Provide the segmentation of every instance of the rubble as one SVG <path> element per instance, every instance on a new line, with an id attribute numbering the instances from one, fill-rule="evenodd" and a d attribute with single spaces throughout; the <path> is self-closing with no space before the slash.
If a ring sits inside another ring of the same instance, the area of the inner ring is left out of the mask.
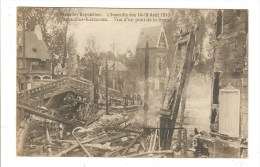
<path id="1" fill-rule="evenodd" d="M 35 106 L 29 103 L 18 103 L 17 108 L 28 113 L 27 119 L 30 124 L 25 142 L 22 154 L 24 156 L 34 156 L 77 157 L 137 157 L 173 157 L 176 155 L 175 150 L 162 150 L 161 143 L 162 139 L 161 130 L 159 127 L 159 109 L 160 97 L 158 93 L 153 93 L 154 98 L 150 98 L 150 106 L 147 124 L 144 127 L 144 106 L 131 100 L 128 103 L 128 105 L 122 105 L 122 103 L 116 103 L 105 108 L 101 105 L 95 105 L 91 102 L 82 100 L 81 96 L 75 93 L 69 92 L 67 94 L 59 95 L 49 100 L 48 106 L 40 105 Z M 174 145 L 176 145 L 178 138 L 174 135 L 173 140 Z M 54 105 L 55 101 L 50 100 L 57 100 L 61 101 L 58 105 Z M 25 125 L 21 124 L 22 129 Z M 186 148 L 182 145 L 181 149 Z"/>
<path id="2" fill-rule="evenodd" d="M 63 125 L 63 135 L 60 135 L 60 123 L 46 121 L 43 123 L 39 119 L 31 121 L 33 125 L 29 126 L 28 137 L 26 141 L 24 155 L 27 156 L 53 156 L 57 157 L 64 156 L 87 156 L 120 157 L 140 157 L 144 156 L 149 157 L 164 157 L 173 155 L 173 151 L 167 151 L 159 152 L 159 134 L 157 129 L 146 132 L 143 130 L 143 126 L 135 116 L 141 110 L 138 110 L 133 113 L 125 113 L 111 112 L 109 116 L 104 114 L 94 120 L 94 122 L 85 127 L 74 127 L 70 125 Z M 30 127 L 38 127 L 37 130 L 30 129 Z"/>

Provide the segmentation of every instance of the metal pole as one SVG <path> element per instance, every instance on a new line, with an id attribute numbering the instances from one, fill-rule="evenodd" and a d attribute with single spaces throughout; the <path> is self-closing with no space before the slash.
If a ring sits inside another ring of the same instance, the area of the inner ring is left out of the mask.
<path id="1" fill-rule="evenodd" d="M 84 129 L 82 127 L 79 127 L 75 128 L 72 132 L 73 137 L 74 137 L 80 146 L 88 157 L 92 157 L 92 156 L 89 152 L 84 146 L 82 142 L 79 141 L 78 137 L 74 134 L 75 130 L 82 129 Z"/>
<path id="2" fill-rule="evenodd" d="M 106 57 L 106 66 L 105 75 L 105 79 L 106 93 L 106 114 L 108 115 L 109 114 L 108 109 L 108 69 L 107 56 Z"/>

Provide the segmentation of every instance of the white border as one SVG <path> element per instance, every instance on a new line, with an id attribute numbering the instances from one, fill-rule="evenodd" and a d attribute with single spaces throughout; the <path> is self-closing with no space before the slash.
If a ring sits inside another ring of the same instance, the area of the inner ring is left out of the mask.
<path id="1" fill-rule="evenodd" d="M 226 166 L 230 167 L 235 166 L 250 166 L 260 167 L 260 158 L 259 131 L 260 133 L 259 115 L 260 111 L 259 104 L 259 75 L 259 65 L 260 61 L 259 46 L 260 43 L 259 38 L 259 17 L 260 5 L 259 1 L 252 1 L 248 0 L 240 1 L 183 1 L 140 1 L 135 0 L 129 1 L 112 1 L 108 0 L 100 1 L 76 1 L 72 0 L 68 1 L 58 1 L 44 0 L 40 1 L 4 0 L 1 6 L 1 166 L 8 167 L 24 166 L 29 167 L 33 166 L 42 167 L 61 166 L 65 167 L 78 166 L 111 166 L 115 167 L 130 166 L 148 166 L 152 167 L 157 166 L 208 166 L 213 167 Z M 223 9 L 232 8 L 238 8 L 249 9 L 249 149 L 249 159 L 152 159 L 144 158 L 131 159 L 121 158 L 117 159 L 113 158 L 32 158 L 16 157 L 15 123 L 16 119 L 15 113 L 16 85 L 15 81 L 16 71 L 16 6 L 35 6 L 48 7 L 52 6 L 59 7 L 113 7 L 136 8 L 195 8 L 199 9 L 204 8 L 219 8 Z"/>

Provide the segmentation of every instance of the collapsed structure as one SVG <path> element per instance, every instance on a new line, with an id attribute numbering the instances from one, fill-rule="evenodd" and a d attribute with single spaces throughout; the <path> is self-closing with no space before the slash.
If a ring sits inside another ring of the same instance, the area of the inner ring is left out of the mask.
<path id="1" fill-rule="evenodd" d="M 240 156 L 240 153 L 247 157 L 247 147 L 239 144 L 247 143 L 246 141 L 248 137 L 248 64 L 247 66 L 248 58 L 248 10 L 219 10 L 217 15 L 216 32 L 216 39 L 211 43 L 214 50 L 213 56 L 214 58 L 214 72 L 212 84 L 212 96 L 211 131 L 213 135 L 225 139 L 233 140 L 233 145 L 236 142 L 236 146 L 231 149 L 229 147 L 232 142 L 229 142 L 226 147 L 232 150 L 228 155 L 232 157 Z"/>

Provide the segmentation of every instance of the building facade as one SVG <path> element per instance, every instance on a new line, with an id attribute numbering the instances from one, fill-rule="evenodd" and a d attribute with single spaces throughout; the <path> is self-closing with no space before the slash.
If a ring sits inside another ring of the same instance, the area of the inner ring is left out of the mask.
<path id="1" fill-rule="evenodd" d="M 144 79 L 145 59 L 144 61 L 145 57 L 146 44 L 148 43 L 149 51 L 149 67 L 148 71 L 149 82 L 152 82 L 152 88 L 156 90 L 164 90 L 166 84 L 167 74 L 167 63 L 166 65 L 167 57 L 168 45 L 163 26 L 155 26 L 153 27 L 148 27 L 142 28 L 140 34 L 138 42 L 136 49 L 136 56 L 139 64 L 138 65 L 139 71 L 139 79 L 142 80 Z"/>
<path id="2" fill-rule="evenodd" d="M 40 26 L 36 26 L 34 32 L 26 32 L 18 31 L 17 36 L 17 90 L 18 92 L 26 90 L 33 88 L 50 81 L 52 79 L 51 64 L 51 59 L 47 49 L 42 39 L 42 35 L 41 31 Z"/>
<path id="3" fill-rule="evenodd" d="M 214 73 L 212 83 L 212 94 L 211 127 L 211 131 L 215 133 L 239 139 L 243 139 L 248 137 L 248 67 L 247 63 L 248 61 L 248 10 L 219 10 L 217 15 L 216 30 L 216 39 L 212 43 L 214 50 Z"/>

